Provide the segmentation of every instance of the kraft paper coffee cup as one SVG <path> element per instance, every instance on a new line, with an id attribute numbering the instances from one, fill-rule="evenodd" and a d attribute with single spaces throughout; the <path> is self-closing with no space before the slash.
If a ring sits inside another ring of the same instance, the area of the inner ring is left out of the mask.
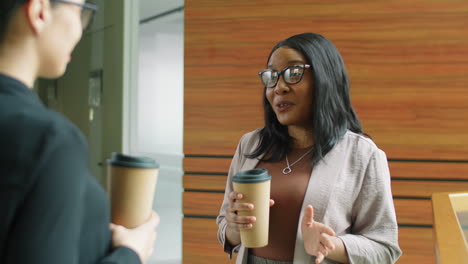
<path id="1" fill-rule="evenodd" d="M 153 159 L 144 157 L 135 157 L 118 153 L 113 153 L 111 159 L 107 161 L 108 167 L 107 171 L 110 182 L 111 218 L 112 223 L 124 226 L 128 228 L 134 228 L 144 223 L 150 218 L 156 186 L 159 169 L 159 165 Z"/>
<path id="2" fill-rule="evenodd" d="M 234 190 L 243 194 L 243 199 L 238 201 L 242 203 L 252 203 L 255 208 L 251 211 L 239 211 L 237 215 L 246 216 L 256 216 L 256 221 L 253 225 L 252 229 L 246 230 L 241 230 L 240 233 L 242 245 L 248 248 L 258 248 L 268 245 L 269 217 L 270 187 L 271 177 L 266 169 L 254 169 L 237 173 L 233 178 L 233 184 Z"/>

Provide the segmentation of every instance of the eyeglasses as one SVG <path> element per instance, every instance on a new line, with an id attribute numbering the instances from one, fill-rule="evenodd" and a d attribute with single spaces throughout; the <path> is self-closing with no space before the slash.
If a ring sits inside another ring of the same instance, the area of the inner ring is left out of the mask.
<path id="1" fill-rule="evenodd" d="M 69 4 L 75 5 L 81 7 L 81 20 L 83 31 L 86 31 L 91 24 L 92 21 L 95 14 L 98 9 L 98 5 L 91 3 L 79 3 L 71 1 L 61 0 L 51 0 L 51 2 L 55 2 Z"/>
<path id="2" fill-rule="evenodd" d="M 280 75 L 284 75 L 283 76 L 284 81 L 288 84 L 295 84 L 301 81 L 306 68 L 310 68 L 311 66 L 307 64 L 302 65 L 293 65 L 286 68 L 280 71 L 276 71 L 269 69 L 263 70 L 258 73 L 261 80 L 265 88 L 272 88 L 276 86 L 279 80 Z"/>

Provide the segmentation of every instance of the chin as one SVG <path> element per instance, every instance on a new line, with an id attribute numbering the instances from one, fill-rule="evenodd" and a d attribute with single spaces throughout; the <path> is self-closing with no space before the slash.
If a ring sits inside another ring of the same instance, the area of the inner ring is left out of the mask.
<path id="1" fill-rule="evenodd" d="M 66 68 L 67 67 L 49 67 L 47 70 L 43 71 L 40 72 L 39 77 L 50 79 L 55 79 L 60 77 L 65 74 Z"/>
<path id="2" fill-rule="evenodd" d="M 304 122 L 300 122 L 300 120 L 291 118 L 277 118 L 280 124 L 284 126 L 303 126 L 304 124 Z"/>
<path id="3" fill-rule="evenodd" d="M 295 123 L 290 120 L 278 119 L 279 123 L 282 125 L 287 126 L 292 125 Z"/>

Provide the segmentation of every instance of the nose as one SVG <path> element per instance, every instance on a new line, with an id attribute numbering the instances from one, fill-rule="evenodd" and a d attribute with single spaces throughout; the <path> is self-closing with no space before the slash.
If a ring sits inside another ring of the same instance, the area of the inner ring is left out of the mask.
<path id="1" fill-rule="evenodd" d="M 280 76 L 278 81 L 275 87 L 275 93 L 279 95 L 288 93 L 290 89 L 289 87 L 284 80 L 284 77 L 282 76 Z"/>

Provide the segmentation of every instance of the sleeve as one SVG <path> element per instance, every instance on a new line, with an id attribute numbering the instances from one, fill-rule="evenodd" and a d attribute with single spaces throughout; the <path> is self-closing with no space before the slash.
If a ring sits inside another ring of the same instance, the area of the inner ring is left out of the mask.
<path id="1" fill-rule="evenodd" d="M 361 189 L 353 208 L 353 224 L 351 234 L 346 234 L 339 237 L 344 243 L 351 264 L 390 263 L 395 263 L 402 253 L 398 244 L 398 229 L 392 195 L 390 181 L 390 175 L 387 161 L 385 153 L 380 150 L 376 150 L 370 159 L 364 177 Z"/>
<path id="2" fill-rule="evenodd" d="M 226 232 L 227 222 L 225 219 L 226 214 L 226 210 L 229 205 L 229 199 L 228 197 L 229 193 L 233 191 L 232 178 L 238 171 L 241 166 L 242 152 L 241 148 L 242 142 L 245 136 L 245 134 L 241 139 L 238 145 L 234 156 L 231 162 L 230 168 L 228 174 L 223 203 L 222 204 L 219 214 L 216 220 L 218 227 L 218 231 L 217 236 L 218 240 L 223 247 L 225 252 L 229 254 L 230 259 L 232 259 L 232 254 L 238 252 L 241 245 L 230 245 L 230 243 L 226 241 Z"/>
<path id="3" fill-rule="evenodd" d="M 32 162 L 33 168 L 29 173 L 33 180 L 27 194 L 18 211 L 15 222 L 10 231 L 6 256 L 6 264 L 61 264 L 65 263 L 78 264 L 79 260 L 79 250 L 80 228 L 83 206 L 84 177 L 87 172 L 87 165 L 84 146 L 82 146 L 78 138 L 67 132 L 56 129 L 49 129 L 37 150 L 29 155 L 38 159 Z"/>
<path id="4" fill-rule="evenodd" d="M 37 160 L 31 163 L 36 167 L 29 172 L 34 180 L 19 210 L 10 233 L 6 253 L 6 264 L 80 264 L 80 254 L 92 254 L 88 252 L 80 252 L 80 238 L 84 208 L 85 185 L 89 174 L 88 168 L 87 149 L 81 134 L 76 129 L 60 128 L 56 127 L 48 130 L 38 151 L 27 156 L 36 156 Z M 101 260 L 97 260 L 97 264 L 141 264 L 139 257 L 133 250 L 125 247 L 117 247 Z"/>
<path id="5" fill-rule="evenodd" d="M 125 247 L 117 247 L 108 255 L 99 262 L 99 264 L 141 264 L 141 261 L 139 257 L 136 252 L 135 253 L 132 249 Z"/>

